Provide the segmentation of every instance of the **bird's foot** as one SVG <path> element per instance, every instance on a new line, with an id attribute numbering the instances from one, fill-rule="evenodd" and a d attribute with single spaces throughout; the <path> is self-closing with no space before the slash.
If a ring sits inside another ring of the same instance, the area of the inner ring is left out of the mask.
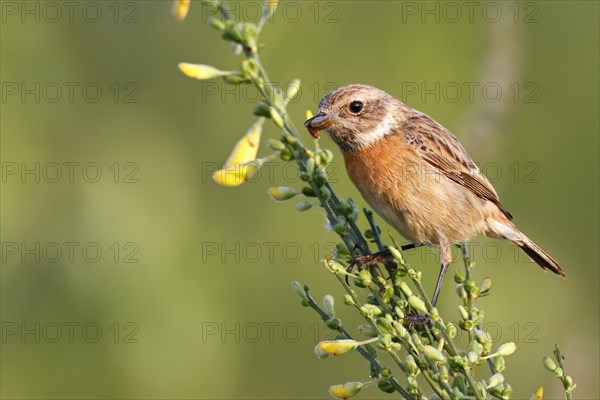
<path id="1" fill-rule="evenodd" d="M 433 322 L 433 321 L 430 317 L 423 315 L 416 315 L 408 314 L 402 319 L 404 324 L 409 326 L 409 329 L 416 325 L 419 326 L 426 326 L 431 327 Z"/>

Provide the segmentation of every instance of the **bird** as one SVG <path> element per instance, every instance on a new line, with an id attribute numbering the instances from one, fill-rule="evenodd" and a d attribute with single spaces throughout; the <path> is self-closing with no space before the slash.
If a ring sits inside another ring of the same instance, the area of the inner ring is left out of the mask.
<path id="1" fill-rule="evenodd" d="M 318 139 L 322 130 L 326 130 L 342 152 L 348 176 L 371 208 L 414 246 L 439 246 L 441 267 L 432 299 L 433 306 L 437 303 L 443 280 L 451 260 L 451 246 L 463 243 L 479 235 L 506 240 L 521 248 L 532 260 L 544 269 L 563 277 L 566 273 L 553 258 L 517 228 L 510 213 L 504 208 L 494 187 L 474 162 L 457 138 L 448 130 L 429 116 L 408 106 L 390 94 L 373 86 L 362 84 L 351 84 L 336 89 L 324 96 L 319 104 L 317 113 L 304 124 L 312 136 Z"/>

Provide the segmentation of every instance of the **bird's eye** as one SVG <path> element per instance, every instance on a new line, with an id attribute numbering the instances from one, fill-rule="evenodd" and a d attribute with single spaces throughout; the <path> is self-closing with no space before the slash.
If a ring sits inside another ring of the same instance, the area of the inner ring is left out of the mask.
<path id="1" fill-rule="evenodd" d="M 364 108 L 364 104 L 362 102 L 358 101 L 354 101 L 350 104 L 349 108 L 352 113 L 356 114 L 360 113 L 363 109 Z"/>

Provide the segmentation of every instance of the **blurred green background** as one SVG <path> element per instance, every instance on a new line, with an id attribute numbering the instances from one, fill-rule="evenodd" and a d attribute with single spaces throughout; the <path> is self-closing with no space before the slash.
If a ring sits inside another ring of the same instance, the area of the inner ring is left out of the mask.
<path id="1" fill-rule="evenodd" d="M 295 212 L 292 203 L 275 204 L 265 195 L 268 187 L 278 185 L 300 186 L 293 168 L 276 161 L 254 182 L 235 188 L 218 187 L 210 177 L 254 119 L 250 111 L 256 98 L 256 91 L 188 79 L 177 70 L 178 61 L 205 63 L 225 70 L 238 68 L 239 60 L 206 22 L 211 10 L 194 1 L 187 19 L 179 23 L 170 16 L 171 1 L 75 2 L 71 14 L 63 2 L 3 1 L 1 36 L 1 155 L 2 161 L 1 226 L 2 241 L 0 386 L 2 398 L 197 398 L 201 399 L 326 398 L 329 385 L 367 378 L 367 364 L 356 354 L 319 361 L 313 354 L 314 343 L 328 336 L 314 313 L 301 307 L 289 284 L 293 280 L 310 283 L 315 297 L 330 293 L 338 300 L 338 312 L 352 332 L 359 321 L 341 301 L 341 288 L 319 263 L 337 237 L 325 229 L 322 211 Z M 498 344 L 513 340 L 520 350 L 508 359 L 507 377 L 518 398 L 528 398 L 538 386 L 544 386 L 548 399 L 561 397 L 559 384 L 540 361 L 558 342 L 567 358 L 567 368 L 578 384 L 576 398 L 599 398 L 599 385 L 599 3 L 587 1 L 508 2 L 476 3 L 471 13 L 463 3 L 379 1 L 336 2 L 283 2 L 262 36 L 263 60 L 273 80 L 284 84 L 295 78 L 303 79 L 303 92 L 289 109 L 298 126 L 323 95 L 336 86 L 356 82 L 377 85 L 437 119 L 454 132 L 487 171 L 518 226 L 555 257 L 568 273 L 566 281 L 544 273 L 505 243 L 476 239 L 477 278 L 493 277 L 493 295 L 479 302 Z M 423 269 L 427 286 L 432 288 L 438 271 L 433 251 L 411 252 L 409 262 Z M 336 148 L 335 188 L 365 205 L 347 179 Z M 451 277 L 444 285 L 439 309 L 449 318 L 458 318 Z M 256 21 L 259 2 L 234 2 L 234 15 Z M 360 394 L 360 398 L 388 398 L 374 387 Z M 262 140 L 279 135 L 268 121 Z M 328 137 L 321 144 L 334 148 Z M 259 154 L 269 154 L 264 143 Z"/>

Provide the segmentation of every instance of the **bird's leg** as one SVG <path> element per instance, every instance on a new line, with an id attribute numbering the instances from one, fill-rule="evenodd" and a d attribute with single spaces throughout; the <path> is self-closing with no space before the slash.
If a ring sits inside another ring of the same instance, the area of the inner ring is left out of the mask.
<path id="1" fill-rule="evenodd" d="M 440 252 L 441 268 L 438 277 L 433 296 L 432 301 L 432 305 L 435 306 L 437 302 L 439 295 L 441 291 L 442 284 L 450 262 L 451 260 L 451 249 L 449 245 L 441 242 L 440 247 Z"/>

